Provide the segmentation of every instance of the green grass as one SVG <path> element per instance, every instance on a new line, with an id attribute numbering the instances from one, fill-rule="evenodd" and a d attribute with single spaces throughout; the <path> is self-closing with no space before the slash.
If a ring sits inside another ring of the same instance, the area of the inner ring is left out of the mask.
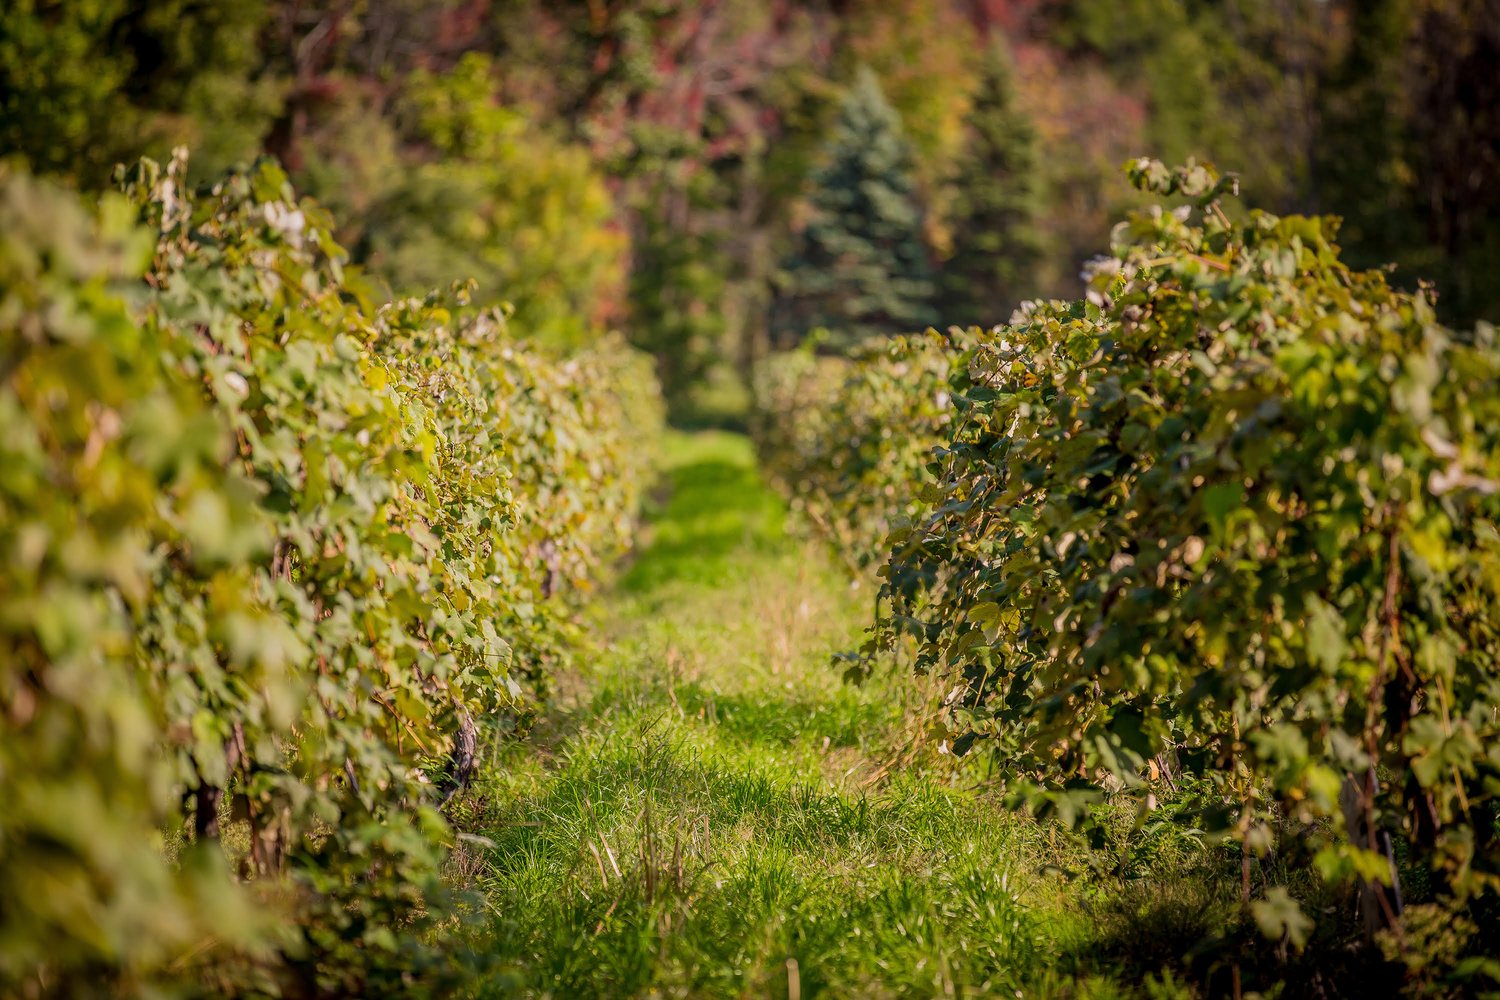
<path id="1" fill-rule="evenodd" d="M 480 836 L 462 842 L 454 872 L 484 900 L 480 918 L 468 921 L 469 944 L 489 965 L 478 996 L 590 997 L 1183 996 L 1166 969 L 1234 915 L 1235 902 L 1179 842 L 1155 844 L 1129 877 L 1065 879 L 1049 872 L 1080 868 L 1079 848 L 1057 831 L 1003 810 L 979 788 L 981 775 L 934 754 L 905 754 L 917 685 L 888 673 L 858 687 L 843 683 L 829 655 L 857 644 L 871 608 L 871 583 L 850 581 L 819 546 L 787 531 L 784 505 L 760 483 L 747 440 L 720 432 L 670 438 L 667 486 L 638 555 L 598 610 L 608 649 L 571 681 L 528 741 L 503 745 L 469 798 L 466 827 Z M 1206 982 L 1223 982 L 1210 958 Z"/>

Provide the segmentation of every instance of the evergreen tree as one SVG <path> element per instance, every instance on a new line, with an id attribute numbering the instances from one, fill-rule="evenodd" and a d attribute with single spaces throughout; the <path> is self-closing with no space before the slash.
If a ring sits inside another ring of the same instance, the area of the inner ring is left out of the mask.
<path id="1" fill-rule="evenodd" d="M 990 51 L 968 121 L 968 147 L 957 177 L 951 219 L 953 254 L 941 269 L 939 306 L 944 324 L 987 326 L 1006 321 L 1017 302 L 1040 294 L 1044 242 L 1038 223 L 1038 208 L 1042 197 L 1037 133 L 1030 119 L 1017 108 L 1008 54 L 998 47 Z"/>
<path id="2" fill-rule="evenodd" d="M 885 98 L 873 73 L 862 68 L 842 107 L 822 154 L 823 165 L 812 174 L 811 215 L 791 256 L 783 264 L 772 322 L 773 334 L 782 345 L 796 342 L 816 327 L 828 328 L 833 346 L 848 347 L 873 336 L 922 330 L 937 320 L 930 304 L 935 289 L 923 231 L 922 211 L 915 188 L 912 151 L 903 134 L 898 115 Z"/>

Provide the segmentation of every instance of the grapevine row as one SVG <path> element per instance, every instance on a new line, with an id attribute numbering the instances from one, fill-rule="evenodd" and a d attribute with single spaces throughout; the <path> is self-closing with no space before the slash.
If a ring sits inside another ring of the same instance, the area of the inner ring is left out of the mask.
<path id="1" fill-rule="evenodd" d="M 1329 890 L 1354 885 L 1366 929 L 1401 960 L 1443 962 L 1441 976 L 1483 976 L 1500 881 L 1500 415 L 1500 345 L 1491 326 L 1455 333 L 1434 319 L 1430 290 L 1397 291 L 1380 271 L 1354 271 L 1340 261 L 1335 220 L 1248 212 L 1234 203 L 1233 181 L 1203 166 L 1172 169 L 1145 159 L 1130 168 L 1137 186 L 1177 207 L 1150 206 L 1116 227 L 1110 254 L 1091 263 L 1085 300 L 1027 303 L 1006 325 L 967 333 L 919 371 L 893 367 L 889 355 L 836 363 L 844 373 L 800 401 L 791 430 L 765 442 L 766 460 L 839 539 L 867 537 L 872 503 L 891 527 L 881 551 L 882 607 L 867 653 L 899 647 L 937 679 L 948 749 L 989 750 L 1011 803 L 1106 839 L 1107 806 L 1132 805 L 1144 822 L 1162 817 L 1240 846 L 1248 894 L 1255 858 L 1290 858 Z M 1269 936 L 1301 948 L 1316 924 L 1284 886 L 1260 886 L 1248 909 Z M 836 493 L 808 472 L 852 440 L 866 479 L 862 489 Z M 1412 942 L 1424 929 L 1444 928 L 1441 960 Z M 935 373 L 946 371 L 946 414 L 932 412 Z M 910 425 L 912 437 L 868 431 L 885 423 Z"/>
<path id="2" fill-rule="evenodd" d="M 476 732 L 485 720 L 521 711 L 570 637 L 569 596 L 626 544 L 662 414 L 649 361 L 610 340 L 563 359 L 511 337 L 502 314 L 465 309 L 465 289 L 382 304 L 374 286 L 350 269 L 322 211 L 298 200 L 273 162 L 191 193 L 180 156 L 164 168 L 144 161 L 97 207 L 12 169 L 0 174 L 0 777 L 15 796 L 0 813 L 1 992 L 131 991 L 170 979 L 210 993 L 349 995 L 411 988 L 454 969 L 418 945 L 446 905 L 439 867 L 454 835 L 439 810 L 473 769 Z"/>

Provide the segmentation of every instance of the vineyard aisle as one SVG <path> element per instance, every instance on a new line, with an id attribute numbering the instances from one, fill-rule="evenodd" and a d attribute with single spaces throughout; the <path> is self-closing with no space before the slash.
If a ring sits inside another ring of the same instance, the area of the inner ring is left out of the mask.
<path id="1" fill-rule="evenodd" d="M 651 996 L 742 997 L 1032 995 L 1076 989 L 1081 970 L 1129 943 L 1104 939 L 1109 921 L 1086 920 L 1059 878 L 1038 873 L 1052 858 L 1044 830 L 1008 815 L 941 771 L 890 767 L 902 742 L 903 686 L 893 677 L 857 688 L 843 683 L 829 655 L 855 644 L 871 609 L 871 584 L 855 586 L 819 546 L 788 533 L 784 508 L 759 480 L 748 441 L 736 435 L 708 433 L 670 439 L 665 498 L 654 512 L 639 556 L 601 606 L 608 653 L 567 687 L 527 741 L 504 748 L 474 796 L 483 841 L 467 841 L 458 859 L 487 902 L 484 918 L 471 923 L 473 947 L 495 962 L 478 993 L 484 996 Z M 1109 984 L 1094 979 L 1083 994 L 1114 996 Z"/>

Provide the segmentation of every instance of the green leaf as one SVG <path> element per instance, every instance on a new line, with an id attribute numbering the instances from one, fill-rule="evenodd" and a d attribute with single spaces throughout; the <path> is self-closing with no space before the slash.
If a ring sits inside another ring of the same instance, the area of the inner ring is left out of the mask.
<path id="1" fill-rule="evenodd" d="M 1252 914 L 1262 934 L 1269 939 L 1277 941 L 1287 940 L 1299 951 L 1303 949 L 1314 927 L 1314 922 L 1304 914 L 1299 905 L 1283 886 L 1271 887 L 1264 899 L 1253 901 L 1251 905 Z"/>
<path id="2" fill-rule="evenodd" d="M 1312 662 L 1329 675 L 1336 674 L 1346 661 L 1350 648 L 1346 638 L 1344 621 L 1336 609 L 1315 595 L 1309 595 L 1306 602 L 1306 644 Z"/>

